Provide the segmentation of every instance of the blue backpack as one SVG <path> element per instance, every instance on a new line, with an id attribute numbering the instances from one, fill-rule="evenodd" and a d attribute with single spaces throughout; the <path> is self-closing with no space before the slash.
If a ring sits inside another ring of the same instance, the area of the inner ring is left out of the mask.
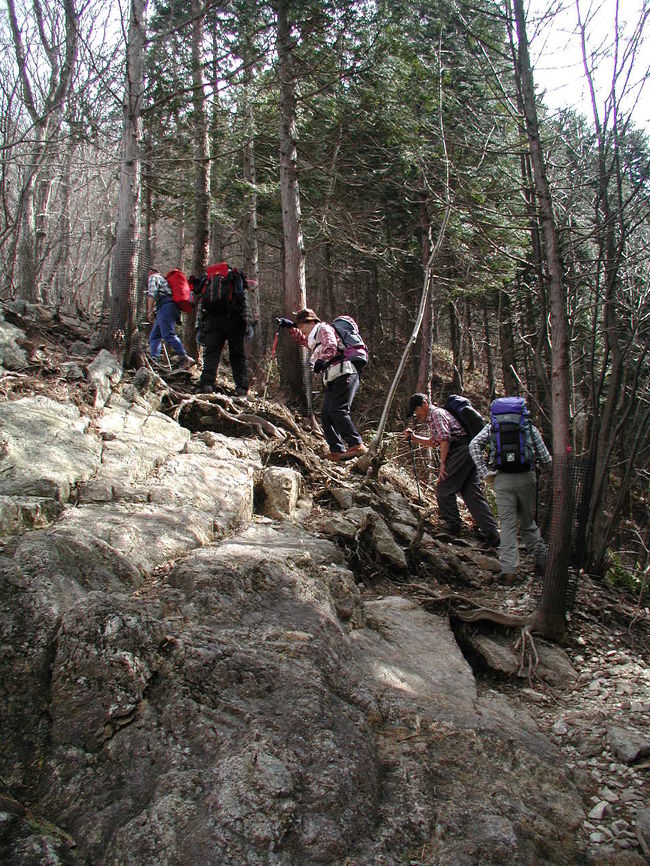
<path id="1" fill-rule="evenodd" d="M 519 473 L 535 468 L 535 454 L 528 411 L 524 399 L 520 397 L 496 398 L 490 405 L 490 464 L 498 471 L 509 473 Z"/>

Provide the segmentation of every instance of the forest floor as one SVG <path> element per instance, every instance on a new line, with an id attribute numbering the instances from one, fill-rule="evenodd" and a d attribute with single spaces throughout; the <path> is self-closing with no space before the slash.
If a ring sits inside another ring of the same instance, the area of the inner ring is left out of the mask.
<path id="1" fill-rule="evenodd" d="M 595 866 L 639 866 L 650 861 L 650 829 L 647 825 L 650 799 L 650 608 L 626 592 L 610 587 L 606 582 L 582 575 L 577 586 L 575 602 L 570 612 L 566 641 L 563 647 L 577 674 L 567 688 L 550 687 L 531 669 L 524 678 L 506 677 L 486 669 L 475 669 L 478 691 L 491 689 L 508 695 L 509 699 L 534 718 L 541 730 L 552 740 L 563 757 L 582 796 L 587 817 L 581 829 L 586 850 Z M 61 401 L 70 401 L 87 413 L 92 413 L 86 380 L 70 371 L 75 360 L 81 368 L 92 359 L 76 355 L 73 347 L 89 335 L 69 321 L 55 319 L 45 327 L 6 313 L 6 319 L 26 332 L 26 341 L 22 344 L 31 363 L 27 371 L 5 373 L 0 376 L 0 400 L 13 400 L 40 393 Z M 531 560 L 523 557 L 520 583 L 507 587 L 486 572 L 471 586 L 449 587 L 450 591 L 460 591 L 478 607 L 487 607 L 513 614 L 529 615 L 534 609 L 541 588 Z M 364 597 L 402 594 L 418 598 L 418 575 L 396 581 L 387 569 L 359 579 Z M 399 490 L 418 504 L 409 453 L 403 449 L 401 457 L 394 457 L 391 474 L 401 473 L 405 480 Z M 173 376 L 173 388 L 191 394 L 199 374 L 195 370 L 191 376 Z M 459 545 L 477 542 L 468 525 L 467 537 Z M 260 402 L 251 391 L 252 412 L 258 410 Z M 430 531 L 435 534 L 435 513 L 431 518 Z M 514 644 L 519 635 L 516 629 L 510 632 Z M 305 438 L 313 443 L 313 433 Z"/>

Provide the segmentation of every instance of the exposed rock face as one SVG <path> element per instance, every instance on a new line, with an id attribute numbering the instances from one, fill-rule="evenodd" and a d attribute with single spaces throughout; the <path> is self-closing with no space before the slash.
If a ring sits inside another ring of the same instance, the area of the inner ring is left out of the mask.
<path id="1" fill-rule="evenodd" d="M 548 866 L 578 863 L 573 832 L 585 815 L 554 749 L 525 714 L 515 712 L 499 694 L 477 695 L 476 683 L 446 620 L 396 596 L 364 604 L 339 547 L 293 524 L 253 515 L 253 478 L 262 468 L 255 443 L 216 435 L 196 437 L 153 410 L 135 388 L 112 391 L 92 426 L 73 409 L 40 399 L 0 404 L 0 519 L 7 541 L 0 563 L 0 819 L 0 860 L 9 864 L 100 864 L 104 866 L 292 864 L 534 864 Z M 394 498 L 394 519 L 407 527 L 413 520 Z M 34 521 L 12 519 L 25 502 L 33 504 Z M 369 510 L 358 516 L 374 532 L 380 521 Z"/>
<path id="2" fill-rule="evenodd" d="M 0 366 L 8 370 L 22 370 L 28 366 L 28 362 L 26 354 L 20 345 L 21 338 L 24 336 L 21 330 L 15 326 L 5 321 L 2 313 L 0 311 Z"/>
<path id="3" fill-rule="evenodd" d="M 271 467 L 264 470 L 262 477 L 262 484 L 264 495 L 264 512 L 270 516 L 276 518 L 290 517 L 294 514 L 298 501 L 301 481 L 299 473 L 291 469 L 280 467 Z"/>

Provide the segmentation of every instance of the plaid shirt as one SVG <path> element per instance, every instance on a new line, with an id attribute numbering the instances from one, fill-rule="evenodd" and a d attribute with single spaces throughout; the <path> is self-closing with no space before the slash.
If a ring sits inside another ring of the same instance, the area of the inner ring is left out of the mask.
<path id="1" fill-rule="evenodd" d="M 469 452 L 476 465 L 479 481 L 487 476 L 495 473 L 494 468 L 490 468 L 487 464 L 484 457 L 484 450 L 490 439 L 491 425 L 487 424 L 471 441 L 469 445 Z M 542 439 L 541 435 L 536 427 L 530 424 L 531 438 L 536 457 L 539 463 L 548 464 L 552 462 L 552 458 Z"/>
<path id="2" fill-rule="evenodd" d="M 432 438 L 438 441 L 453 441 L 462 438 L 466 438 L 467 434 L 458 420 L 448 411 L 439 407 L 432 406 L 429 410 L 428 421 Z"/>
<path id="3" fill-rule="evenodd" d="M 151 275 L 148 280 L 148 289 L 147 294 L 155 300 L 158 301 L 162 296 L 171 295 L 171 288 L 164 276 L 156 272 Z"/>

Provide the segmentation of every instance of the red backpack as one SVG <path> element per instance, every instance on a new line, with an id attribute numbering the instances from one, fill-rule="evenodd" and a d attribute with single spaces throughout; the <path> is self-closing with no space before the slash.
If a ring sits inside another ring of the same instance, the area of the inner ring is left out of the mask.
<path id="1" fill-rule="evenodd" d="M 244 273 L 235 268 L 231 268 L 225 261 L 209 266 L 206 270 L 206 281 L 201 294 L 201 301 L 204 311 L 209 314 L 218 315 L 227 315 L 241 312 L 244 305 L 247 288 L 247 281 Z"/>
<path id="2" fill-rule="evenodd" d="M 165 277 L 171 289 L 172 299 L 177 305 L 182 312 L 190 312 L 193 308 L 193 294 L 187 276 L 180 269 L 174 269 L 167 273 Z"/>

